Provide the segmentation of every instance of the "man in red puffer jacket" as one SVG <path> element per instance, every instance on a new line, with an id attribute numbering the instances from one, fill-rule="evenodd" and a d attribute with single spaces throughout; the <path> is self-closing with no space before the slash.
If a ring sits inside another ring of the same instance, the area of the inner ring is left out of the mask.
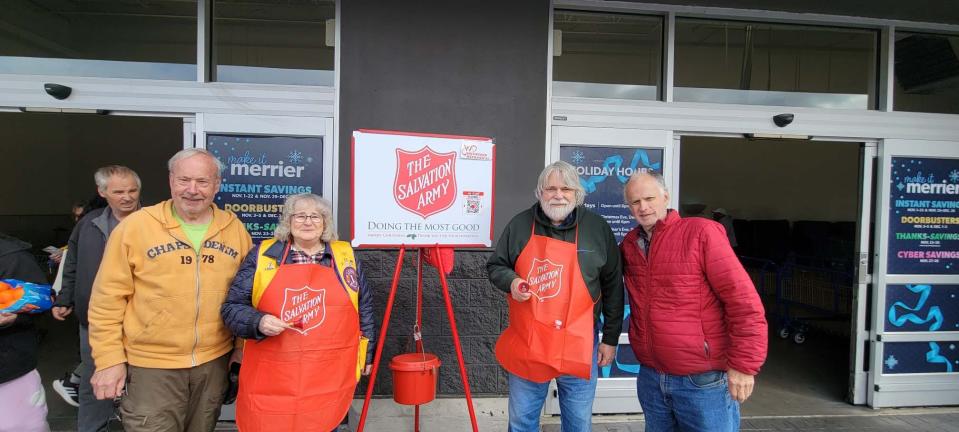
<path id="1" fill-rule="evenodd" d="M 639 225 L 628 234 L 620 245 L 624 264 L 623 272 L 630 305 L 629 336 L 631 346 L 641 366 L 637 379 L 638 399 L 644 411 L 647 431 L 739 431 L 739 404 L 749 398 L 754 386 L 754 379 L 767 355 L 767 325 L 762 304 L 753 284 L 732 250 L 723 226 L 713 221 L 702 218 L 681 218 L 675 210 L 667 209 L 669 195 L 661 175 L 634 174 L 625 185 L 624 197 Z"/>

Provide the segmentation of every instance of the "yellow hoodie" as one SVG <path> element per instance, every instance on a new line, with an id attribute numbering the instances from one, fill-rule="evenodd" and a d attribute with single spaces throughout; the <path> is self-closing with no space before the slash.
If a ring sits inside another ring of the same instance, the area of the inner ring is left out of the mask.
<path id="1" fill-rule="evenodd" d="M 232 347 L 232 335 L 220 318 L 220 309 L 236 272 L 251 247 L 251 239 L 240 220 L 232 213 L 214 208 L 214 215 L 198 255 L 172 213 L 172 199 L 130 214 L 113 231 L 106 245 L 101 265 L 94 283 L 88 312 L 90 345 L 97 371 L 125 362 L 135 366 L 168 369 L 193 367 L 215 359 L 229 352 Z"/>

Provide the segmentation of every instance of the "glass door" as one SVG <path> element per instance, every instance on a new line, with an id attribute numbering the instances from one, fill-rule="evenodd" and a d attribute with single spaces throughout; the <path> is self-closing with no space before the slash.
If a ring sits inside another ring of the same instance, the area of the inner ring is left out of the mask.
<path id="1" fill-rule="evenodd" d="M 870 368 L 866 402 L 873 407 L 948 405 L 959 404 L 959 150 L 959 142 L 907 140 L 884 140 L 879 154 L 876 217 L 876 236 L 878 247 L 874 256 L 876 267 L 872 300 L 872 330 L 869 341 Z"/>
<path id="2" fill-rule="evenodd" d="M 636 225 L 623 198 L 623 188 L 630 175 L 636 172 L 647 172 L 663 174 L 675 207 L 678 190 L 678 145 L 674 143 L 672 131 L 607 128 L 594 128 L 555 126 L 552 129 L 551 160 L 564 160 L 576 167 L 582 184 L 586 190 L 585 206 L 605 218 L 619 241 Z M 599 377 L 593 409 L 593 413 L 635 413 L 642 412 L 636 395 L 635 378 L 639 370 L 639 365 L 629 345 L 627 334 L 629 314 L 629 307 L 627 302 L 623 329 L 614 362 L 610 365 L 599 369 Z M 546 414 L 559 414 L 558 394 L 553 383 L 545 407 Z"/>

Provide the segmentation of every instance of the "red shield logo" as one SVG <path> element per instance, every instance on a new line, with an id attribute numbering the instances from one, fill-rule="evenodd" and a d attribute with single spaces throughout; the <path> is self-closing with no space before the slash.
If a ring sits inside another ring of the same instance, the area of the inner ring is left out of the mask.
<path id="1" fill-rule="evenodd" d="M 543 260 L 534 258 L 532 268 L 528 273 L 526 279 L 530 286 L 530 293 L 541 302 L 556 296 L 561 292 L 563 277 L 563 265 L 558 265 L 547 259 Z"/>
<path id="2" fill-rule="evenodd" d="M 438 153 L 426 146 L 418 151 L 410 152 L 396 148 L 397 166 L 394 184 L 394 198 L 401 207 L 424 218 L 443 211 L 451 207 L 457 196 L 455 169 L 456 152 Z"/>
<path id="3" fill-rule="evenodd" d="M 322 325 L 325 320 L 326 309 L 325 305 L 326 289 L 315 289 L 305 286 L 301 288 L 285 288 L 284 293 L 284 300 L 280 312 L 280 319 L 294 325 L 289 329 L 303 334 Z"/>

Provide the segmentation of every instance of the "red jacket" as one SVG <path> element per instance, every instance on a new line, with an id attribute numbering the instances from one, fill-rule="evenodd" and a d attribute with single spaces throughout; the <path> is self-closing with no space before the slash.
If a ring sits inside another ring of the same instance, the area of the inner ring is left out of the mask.
<path id="1" fill-rule="evenodd" d="M 767 326 L 763 306 L 752 282 L 730 247 L 724 228 L 716 222 L 701 218 L 682 218 L 671 209 L 665 218 L 654 227 L 648 260 L 638 244 L 640 225 L 633 229 L 620 245 L 624 262 L 623 271 L 630 305 L 629 336 L 631 346 L 639 362 L 658 371 L 676 375 L 687 375 L 731 368 L 752 375 L 757 374 L 767 355 Z"/>

